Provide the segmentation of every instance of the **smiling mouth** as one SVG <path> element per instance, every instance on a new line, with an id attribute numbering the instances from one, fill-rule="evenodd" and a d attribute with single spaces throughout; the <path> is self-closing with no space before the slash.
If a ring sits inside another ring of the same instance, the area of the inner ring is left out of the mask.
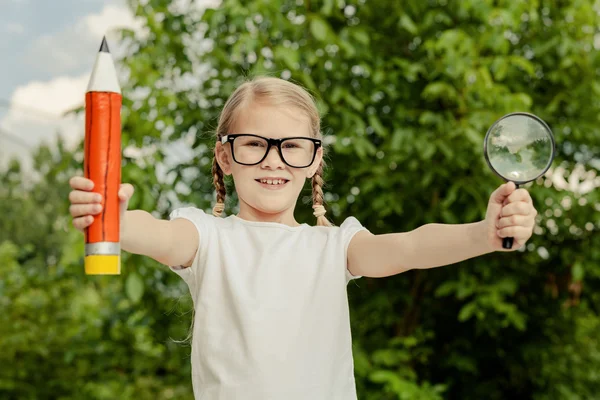
<path id="1" fill-rule="evenodd" d="M 290 181 L 286 179 L 255 179 L 255 181 L 256 181 L 263 184 L 275 186 L 282 185 Z"/>

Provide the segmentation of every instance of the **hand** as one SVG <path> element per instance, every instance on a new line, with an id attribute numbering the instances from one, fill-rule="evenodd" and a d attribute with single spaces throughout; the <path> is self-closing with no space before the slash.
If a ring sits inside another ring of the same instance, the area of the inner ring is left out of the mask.
<path id="1" fill-rule="evenodd" d="M 73 218 L 73 223 L 74 227 L 83 232 L 87 227 L 91 225 L 94 219 L 93 216 L 102 212 L 102 196 L 98 193 L 92 192 L 94 185 L 93 181 L 80 176 L 76 176 L 71 178 L 69 182 L 72 190 L 69 195 L 69 199 L 71 203 L 70 209 L 70 213 Z M 124 215 L 127 208 L 128 202 L 134 192 L 134 187 L 130 184 L 121 184 L 118 195 L 119 196 L 121 231 L 123 230 Z"/>
<path id="2" fill-rule="evenodd" d="M 532 200 L 528 191 L 521 188 L 516 190 L 516 186 L 512 181 L 502 185 L 495 190 L 490 197 L 486 214 L 485 222 L 487 235 L 487 241 L 493 251 L 513 251 L 518 249 L 523 246 L 532 235 L 537 211 L 534 207 Z M 514 237 L 513 247 L 510 249 L 502 249 L 502 240 L 507 237 Z"/>

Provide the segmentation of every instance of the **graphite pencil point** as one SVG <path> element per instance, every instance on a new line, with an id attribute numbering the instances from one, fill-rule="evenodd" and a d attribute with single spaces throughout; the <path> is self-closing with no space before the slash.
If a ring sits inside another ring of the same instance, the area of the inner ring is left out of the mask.
<path id="1" fill-rule="evenodd" d="M 110 52 L 106 39 L 106 37 L 104 36 L 101 44 L 99 52 L 103 52 L 110 53 Z"/>

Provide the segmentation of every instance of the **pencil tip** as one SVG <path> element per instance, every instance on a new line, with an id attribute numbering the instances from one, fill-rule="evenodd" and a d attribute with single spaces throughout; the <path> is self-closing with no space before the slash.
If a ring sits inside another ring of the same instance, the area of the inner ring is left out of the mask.
<path id="1" fill-rule="evenodd" d="M 103 39 L 100 48 L 99 52 L 103 52 L 110 53 L 106 39 L 106 37 L 103 37 Z"/>

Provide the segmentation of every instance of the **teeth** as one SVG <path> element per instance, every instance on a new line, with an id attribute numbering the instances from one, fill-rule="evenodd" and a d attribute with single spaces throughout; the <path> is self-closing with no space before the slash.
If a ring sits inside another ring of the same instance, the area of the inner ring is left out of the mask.
<path id="1" fill-rule="evenodd" d="M 275 185 L 285 184 L 285 181 L 281 179 L 274 179 L 276 180 L 268 179 L 261 179 L 260 182 L 264 184 Z"/>

